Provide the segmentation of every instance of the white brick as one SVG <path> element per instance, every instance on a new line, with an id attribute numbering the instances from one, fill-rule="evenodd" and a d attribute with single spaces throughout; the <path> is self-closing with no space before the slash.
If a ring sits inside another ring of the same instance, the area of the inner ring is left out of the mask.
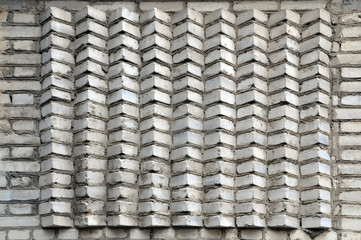
<path id="1" fill-rule="evenodd" d="M 62 20 L 67 22 L 71 22 L 71 13 L 59 8 L 55 7 L 49 7 L 45 12 L 41 14 L 40 19 L 41 23 L 42 22 L 46 20 L 50 17 L 54 17 Z"/>
<path id="2" fill-rule="evenodd" d="M 40 63 L 40 54 L 14 54 L 10 55 L 1 55 L 2 57 L 0 63 L 5 64 L 35 64 Z"/>
<path id="3" fill-rule="evenodd" d="M 55 232 L 56 231 L 48 229 L 50 230 L 34 230 L 33 234 L 34 240 L 47 240 L 54 239 L 55 236 Z"/>
<path id="4" fill-rule="evenodd" d="M 0 29 L 0 33 L 2 37 L 16 38 L 23 37 L 29 38 L 32 37 L 37 38 L 41 36 L 41 27 L 19 26 L 4 26 Z"/>
<path id="5" fill-rule="evenodd" d="M 188 2 L 187 5 L 188 7 L 196 10 L 199 11 L 207 12 L 214 11 L 220 8 L 227 10 L 229 9 L 230 5 L 230 3 L 226 2 Z"/>
<path id="6" fill-rule="evenodd" d="M 10 230 L 8 233 L 8 238 L 9 240 L 12 239 L 18 239 L 16 240 L 25 239 L 29 239 L 30 237 L 30 231 L 28 230 Z"/>
<path id="7" fill-rule="evenodd" d="M 266 23 L 268 18 L 267 16 L 268 15 L 256 9 L 250 10 L 238 15 L 237 18 L 236 22 L 238 26 L 239 25 L 242 24 L 254 18 L 258 21 Z M 234 8 L 236 8 L 235 6 Z"/>
<path id="8" fill-rule="evenodd" d="M 279 3 L 276 1 L 264 1 L 260 2 L 256 1 L 235 1 L 233 4 L 233 9 L 236 11 L 242 11 L 251 9 L 266 10 L 278 10 L 279 8 Z"/>
<path id="9" fill-rule="evenodd" d="M 314 0 L 312 1 L 296 1 L 298 2 L 292 1 L 282 1 L 281 4 L 281 9 L 288 9 L 301 10 L 305 10 L 321 8 L 325 8 L 327 1 L 323 0 L 319 0 L 319 1 Z"/>
<path id="10" fill-rule="evenodd" d="M 345 41 L 341 43 L 341 50 L 346 51 L 360 51 L 361 49 L 361 41 L 354 40 L 356 41 Z"/>
<path id="11" fill-rule="evenodd" d="M 139 6 L 139 8 L 143 11 L 151 10 L 154 8 L 167 12 L 173 12 L 182 10 L 184 7 L 183 2 L 154 2 L 150 3 L 145 2 L 141 2 Z"/>
<path id="12" fill-rule="evenodd" d="M 35 42 L 33 41 L 27 40 L 23 40 L 25 41 L 14 41 L 14 49 L 17 50 L 34 51 L 36 47 Z"/>
<path id="13" fill-rule="evenodd" d="M 13 21 L 19 23 L 35 23 L 36 21 L 36 16 L 34 14 L 24 13 L 17 13 L 15 12 L 13 16 Z"/>
<path id="14" fill-rule="evenodd" d="M 281 21 L 286 20 L 287 20 L 291 21 L 296 24 L 300 24 L 300 15 L 297 13 L 287 9 L 288 10 L 283 10 L 278 12 L 271 15 L 268 22 L 269 25 L 273 25 Z"/>
<path id="15" fill-rule="evenodd" d="M 342 28 L 341 35 L 343 37 L 361 37 L 361 27 L 356 26 L 354 27 L 346 27 Z"/>
<path id="16" fill-rule="evenodd" d="M 3 227 L 12 227 L 10 228 L 19 227 L 38 227 L 40 222 L 39 217 L 33 216 L 23 216 L 17 217 L 11 216 L 13 217 L 0 217 L 0 225 Z"/>
<path id="17" fill-rule="evenodd" d="M 75 14 L 75 21 L 77 22 L 83 19 L 88 17 L 89 18 L 93 18 L 98 20 L 102 22 L 105 22 L 106 20 L 106 13 L 95 8 L 90 6 L 87 6 L 87 7 L 79 11 Z"/>

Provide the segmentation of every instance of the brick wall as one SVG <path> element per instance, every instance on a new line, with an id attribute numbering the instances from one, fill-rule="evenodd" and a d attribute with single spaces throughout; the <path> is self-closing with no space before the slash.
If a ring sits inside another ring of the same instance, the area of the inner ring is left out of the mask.
<path id="1" fill-rule="evenodd" d="M 1 96 L 0 135 L 0 239 L 266 239 L 315 239 L 342 240 L 361 239 L 361 134 L 361 82 L 361 17 L 361 2 L 352 0 L 312 1 L 157 2 L 89 1 L 19 1 L 0 1 Z"/>

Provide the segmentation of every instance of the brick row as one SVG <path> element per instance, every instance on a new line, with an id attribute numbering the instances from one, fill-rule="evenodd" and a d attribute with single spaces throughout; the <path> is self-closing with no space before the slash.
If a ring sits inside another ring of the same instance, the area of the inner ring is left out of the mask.
<path id="1" fill-rule="evenodd" d="M 110 15 L 109 20 L 110 25 L 108 47 L 110 60 L 109 69 L 109 92 L 107 98 L 107 103 L 109 110 L 109 119 L 107 127 L 109 137 L 109 141 L 107 150 L 108 160 L 108 172 L 107 176 L 108 196 L 108 201 L 106 206 L 108 226 L 138 226 L 137 201 L 138 203 L 138 186 L 137 182 L 139 170 L 139 161 L 138 157 L 139 147 L 139 84 L 138 80 L 139 76 L 139 69 L 141 62 L 139 54 L 139 46 L 140 32 L 138 28 L 139 20 L 139 14 L 123 8 L 115 9 Z"/>
<path id="2" fill-rule="evenodd" d="M 141 33 L 140 48 L 143 60 L 140 75 L 141 86 L 140 105 L 140 129 L 141 137 L 139 191 L 139 201 L 138 205 L 139 221 L 139 227 L 161 227 L 170 226 L 170 221 L 169 204 L 171 200 L 170 191 L 170 178 L 171 168 L 169 162 L 172 141 L 170 129 L 172 116 L 171 93 L 172 93 L 171 70 L 172 58 L 170 54 L 170 39 L 172 38 L 171 23 L 171 17 L 167 14 L 155 8 L 140 15 Z"/>
<path id="3" fill-rule="evenodd" d="M 330 14 L 324 10 L 320 9 L 304 13 L 301 18 L 302 28 L 302 41 L 300 45 L 300 63 L 301 67 L 299 75 L 300 79 L 300 123 L 299 127 L 300 137 L 300 154 L 299 158 L 301 175 L 300 185 L 301 189 L 301 212 L 302 218 L 301 220 L 303 228 L 327 228 L 331 227 L 331 197 L 330 160 L 330 91 L 331 79 L 329 65 L 330 62 L 329 57 L 330 48 L 324 47 L 320 45 L 321 38 L 331 46 L 330 39 L 332 32 L 331 27 Z M 314 44 L 308 44 L 305 42 L 314 40 Z"/>
<path id="4" fill-rule="evenodd" d="M 297 228 L 299 225 L 298 215 L 299 211 L 299 202 L 300 194 L 298 189 L 299 185 L 299 168 L 298 164 L 299 156 L 299 137 L 298 133 L 299 117 L 299 61 L 300 21 L 300 14 L 289 10 L 283 10 L 271 15 L 268 20 L 270 39 L 268 50 L 270 64 L 268 72 L 269 91 L 268 100 L 268 122 L 267 127 L 268 137 L 267 141 L 268 145 L 267 155 L 268 167 L 268 199 L 270 206 L 269 218 L 267 224 L 270 227 L 285 228 Z"/>
<path id="5" fill-rule="evenodd" d="M 234 161 L 234 150 L 236 142 L 235 131 L 235 127 L 236 111 L 235 106 L 236 102 L 235 93 L 235 70 L 236 60 L 234 43 L 236 38 L 235 23 L 236 18 L 234 14 L 222 9 L 220 9 L 208 14 L 205 18 L 205 35 L 206 39 L 204 43 L 205 69 L 203 73 L 205 84 L 205 88 L 203 105 L 205 114 L 203 128 L 204 132 L 203 175 L 204 203 L 203 202 L 204 225 L 211 228 L 224 227 L 235 227 L 234 214 L 234 189 L 237 184 L 235 184 L 235 173 L 236 165 Z"/>
<path id="6" fill-rule="evenodd" d="M 41 217 L 41 225 L 46 228 L 53 227 L 69 227 L 73 226 L 72 212 L 72 202 L 74 195 L 74 191 L 72 185 L 72 177 L 74 169 L 72 158 L 73 135 L 71 129 L 73 123 L 72 116 L 73 115 L 72 98 L 74 83 L 71 76 L 75 62 L 70 44 L 74 38 L 75 34 L 75 30 L 72 24 L 72 17 L 71 13 L 57 8 L 51 8 L 44 12 L 41 17 L 42 25 L 42 37 L 40 42 L 42 57 L 41 80 L 41 86 L 42 92 L 40 100 L 41 113 L 42 117 L 39 126 L 41 138 L 41 145 L 39 149 L 39 156 L 41 160 L 41 168 L 39 182 L 41 193 L 41 197 L 39 207 L 39 213 Z"/>
<path id="7" fill-rule="evenodd" d="M 236 103 L 237 115 L 236 132 L 237 140 L 235 158 L 237 164 L 236 193 L 236 203 L 235 210 L 237 227 L 245 228 L 252 227 L 265 227 L 266 207 L 265 203 L 266 197 L 267 166 L 266 162 L 267 134 L 267 97 L 268 93 L 267 78 L 267 69 L 269 62 L 267 55 L 267 47 L 269 36 L 267 26 L 268 15 L 258 10 L 249 10 L 237 16 L 236 22 L 238 31 L 237 36 L 236 48 L 237 56 L 237 69 L 236 76 L 237 80 L 236 93 Z"/>
<path id="8" fill-rule="evenodd" d="M 76 59 L 76 64 L 74 70 L 74 74 L 76 93 L 74 104 L 75 113 L 73 130 L 74 136 L 74 151 L 73 155 L 76 167 L 75 184 L 75 189 L 76 201 L 74 213 L 74 217 L 75 225 L 80 228 L 87 227 L 97 227 L 106 225 L 105 204 L 107 190 L 105 184 L 105 177 L 107 162 L 105 152 L 108 140 L 106 129 L 106 125 L 108 118 L 108 109 L 106 105 L 107 89 L 107 78 L 106 74 L 109 62 L 107 50 L 105 47 L 108 37 L 108 29 L 106 19 L 106 13 L 89 6 L 75 13 L 76 31 L 76 39 L 74 43 L 74 48 Z"/>
<path id="9" fill-rule="evenodd" d="M 172 200 L 170 207 L 172 226 L 184 226 L 203 227 L 202 208 L 202 201 L 203 197 L 202 184 L 202 179 L 203 121 L 203 97 L 204 85 L 202 79 L 202 71 L 204 66 L 203 45 L 204 36 L 203 23 L 203 15 L 193 10 L 187 8 L 171 16 L 174 36 L 171 42 L 172 65 L 172 77 L 173 87 L 172 102 L 173 112 L 172 131 L 173 145 L 170 158 L 171 162 L 171 175 L 170 184 Z"/>

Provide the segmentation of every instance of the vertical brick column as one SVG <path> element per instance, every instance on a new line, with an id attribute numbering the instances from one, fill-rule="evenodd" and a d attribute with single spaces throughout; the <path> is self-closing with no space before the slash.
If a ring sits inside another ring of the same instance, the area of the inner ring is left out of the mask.
<path id="1" fill-rule="evenodd" d="M 302 203 L 301 207 L 302 223 L 302 228 L 327 228 L 331 227 L 331 195 L 330 162 L 330 85 L 331 79 L 329 65 L 330 39 L 332 35 L 332 30 L 330 26 L 330 15 L 326 10 L 319 9 L 304 13 L 301 20 L 302 25 L 302 41 L 300 45 L 301 56 L 300 61 L 301 68 L 300 73 L 300 106 L 301 110 L 300 115 L 301 116 L 299 129 L 300 135 L 300 155 L 299 159 L 300 163 L 301 177 L 300 185 L 301 189 L 301 199 Z M 321 41 L 328 42 L 327 46 L 320 44 Z"/>
<path id="2" fill-rule="evenodd" d="M 76 97 L 74 103 L 75 113 L 75 117 L 73 130 L 74 134 L 74 155 L 77 173 L 75 177 L 76 190 L 75 223 L 77 227 L 105 226 L 105 207 L 106 191 L 105 182 L 106 160 L 105 151 L 108 138 L 105 129 L 108 116 L 108 110 L 106 104 L 107 89 L 106 72 L 109 63 L 107 51 L 105 47 L 105 43 L 108 37 L 108 32 L 105 13 L 92 7 L 87 7 L 76 13 L 75 17 L 76 25 L 76 38 L 75 45 L 76 65 L 74 71 L 74 77 L 76 80 Z"/>
<path id="3" fill-rule="evenodd" d="M 204 109 L 205 113 L 204 130 L 205 134 L 203 159 L 204 163 L 203 172 L 204 202 L 203 204 L 204 222 L 205 227 L 235 227 L 233 207 L 234 208 L 235 165 L 234 158 L 234 149 L 236 141 L 234 123 L 236 117 L 235 102 L 235 81 L 234 83 L 236 58 L 234 53 L 235 47 L 236 32 L 234 27 L 235 21 L 235 15 L 220 8 L 205 17 L 206 33 L 206 40 L 204 44 L 205 60 L 205 69 L 203 74 L 205 79 Z"/>
<path id="4" fill-rule="evenodd" d="M 172 214 L 172 226 L 195 226 L 199 227 L 203 226 L 202 211 L 202 201 L 203 197 L 202 184 L 202 165 L 203 131 L 203 95 L 204 85 L 202 79 L 202 71 L 204 66 L 203 47 L 204 32 L 203 27 L 203 15 L 191 9 L 185 9 L 172 16 L 172 23 L 174 27 L 171 48 L 173 59 L 172 79 L 173 83 L 173 94 L 172 98 L 173 114 L 173 123 L 172 127 L 173 145 L 171 156 L 172 170 L 170 184 L 172 196 L 172 202 L 170 206 L 170 210 Z"/>
<path id="5" fill-rule="evenodd" d="M 139 198 L 138 211 L 140 215 L 140 220 L 139 225 L 142 227 L 153 227 L 170 226 L 169 206 L 170 200 L 169 178 L 171 169 L 169 160 L 170 150 L 172 143 L 170 131 L 170 126 L 172 117 L 171 96 L 171 66 L 172 62 L 170 54 L 170 41 L 172 34 L 170 26 L 171 20 L 169 15 L 155 8 L 154 9 L 141 14 L 140 20 L 142 27 L 142 39 L 140 42 L 140 49 L 142 53 L 143 62 L 142 69 L 140 73 L 141 86 L 140 107 L 140 121 L 141 141 L 140 145 L 141 149 L 140 153 L 141 169 L 139 183 Z"/>
<path id="6" fill-rule="evenodd" d="M 299 30 L 300 18 L 299 14 L 288 10 L 284 10 L 271 15 L 268 22 L 270 30 L 269 56 L 270 64 L 268 76 L 269 80 L 269 95 L 268 100 L 269 104 L 268 119 L 268 150 L 267 155 L 269 180 L 268 178 L 268 199 L 270 203 L 270 216 L 268 222 L 268 227 L 289 228 L 297 228 L 299 225 L 298 215 L 299 209 L 299 192 L 298 188 L 299 176 L 298 155 L 299 143 L 298 129 L 299 117 L 299 73 L 298 69 L 299 61 L 299 40 L 301 35 Z"/>
<path id="7" fill-rule="evenodd" d="M 266 14 L 257 10 L 250 10 L 237 16 L 236 23 L 238 27 L 238 40 L 236 44 L 237 57 L 237 71 L 236 75 L 237 83 L 236 105 L 237 111 L 237 119 L 236 130 L 237 142 L 235 156 L 237 162 L 236 197 L 236 204 L 235 209 L 237 226 L 242 228 L 253 227 L 264 227 L 266 210 L 265 202 L 266 198 L 266 187 L 267 167 L 266 158 L 267 136 L 267 94 L 268 90 L 267 81 L 267 69 L 268 65 L 267 50 L 267 44 L 269 36 L 267 26 L 266 26 L 268 18 Z"/>
<path id="8" fill-rule="evenodd" d="M 69 227 L 73 225 L 72 214 L 72 202 L 74 195 L 72 184 L 72 178 L 74 167 L 72 159 L 72 153 L 73 135 L 71 131 L 73 111 L 72 102 L 72 93 L 74 86 L 73 80 L 71 76 L 74 64 L 74 60 L 70 44 L 75 35 L 75 31 L 72 25 L 72 18 L 71 13 L 57 8 L 50 8 L 41 15 L 42 27 L 42 39 L 40 43 L 42 55 L 42 67 L 41 71 L 42 83 L 42 93 L 40 101 L 42 119 L 39 124 L 42 144 L 39 150 L 39 156 L 41 159 L 41 169 L 39 183 L 41 190 L 41 202 L 39 206 L 39 213 L 41 217 L 41 223 L 43 227 Z"/>
<path id="9" fill-rule="evenodd" d="M 137 212 L 138 190 L 137 180 L 139 171 L 138 149 L 139 141 L 139 84 L 138 80 L 141 61 L 139 54 L 138 55 L 140 32 L 138 27 L 139 15 L 124 8 L 119 8 L 110 14 L 109 23 L 110 21 L 108 48 L 110 56 L 109 87 L 109 93 L 107 101 L 109 109 L 109 120 L 108 124 L 109 142 L 107 156 L 108 154 L 108 174 L 107 178 L 108 190 L 107 217 L 108 226 L 138 226 Z"/>

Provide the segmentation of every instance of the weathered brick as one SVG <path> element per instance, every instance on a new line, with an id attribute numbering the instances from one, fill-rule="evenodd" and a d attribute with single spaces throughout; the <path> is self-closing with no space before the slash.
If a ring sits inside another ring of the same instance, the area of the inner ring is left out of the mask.
<path id="1" fill-rule="evenodd" d="M 220 8 L 227 10 L 229 9 L 230 5 L 230 3 L 226 2 L 188 2 L 187 5 L 187 7 L 194 9 L 198 11 L 204 12 L 213 11 Z"/>
<path id="2" fill-rule="evenodd" d="M 354 27 L 346 27 L 342 28 L 341 35 L 343 37 L 361 37 L 360 30 L 361 32 L 361 27 L 356 26 Z"/>
<path id="3" fill-rule="evenodd" d="M 238 11 L 249 10 L 249 9 L 268 10 L 278 10 L 279 8 L 280 7 L 278 2 L 276 1 L 264 1 L 260 2 L 256 1 L 234 1 L 233 4 L 233 10 Z"/>
<path id="4" fill-rule="evenodd" d="M 58 230 L 58 234 L 57 236 L 59 240 L 73 240 L 78 239 L 79 235 L 79 230 L 77 229 L 60 229 Z"/>
<path id="5" fill-rule="evenodd" d="M 41 29 L 40 27 L 18 26 L 3 26 L 0 30 L 1 37 L 2 36 L 6 38 L 37 38 L 41 36 Z"/>
<path id="6" fill-rule="evenodd" d="M 33 234 L 34 240 L 47 240 L 54 239 L 55 237 L 55 232 L 56 231 L 48 229 L 50 230 L 34 230 Z"/>
<path id="7" fill-rule="evenodd" d="M 36 21 L 36 15 L 27 13 L 19 13 L 15 12 L 13 16 L 13 21 L 17 23 L 35 23 Z"/>
<path id="8" fill-rule="evenodd" d="M 38 70 L 36 67 L 15 67 L 14 70 L 14 77 L 36 77 Z"/>
<path id="9" fill-rule="evenodd" d="M 141 2 L 139 5 L 140 10 L 145 11 L 151 10 L 154 8 L 156 8 L 166 12 L 173 12 L 182 10 L 184 7 L 184 3 L 182 2 L 151 2 L 153 3 L 147 2 Z"/>
<path id="10" fill-rule="evenodd" d="M 29 239 L 30 237 L 30 231 L 28 230 L 10 230 L 8 233 L 8 238 L 9 240 L 12 239 L 18 239 L 16 240 L 25 239 Z"/>
<path id="11" fill-rule="evenodd" d="M 40 217 L 32 216 L 19 216 L 15 217 L 0 217 L 0 223 L 2 227 L 32 227 L 39 226 L 40 221 L 39 218 Z"/>
<path id="12" fill-rule="evenodd" d="M 282 1 L 281 4 L 281 9 L 287 9 L 302 10 L 306 10 L 319 8 L 323 8 L 326 6 L 327 2 L 328 1 L 322 0 L 320 1 L 296 1 L 298 2 L 290 1 Z"/>

